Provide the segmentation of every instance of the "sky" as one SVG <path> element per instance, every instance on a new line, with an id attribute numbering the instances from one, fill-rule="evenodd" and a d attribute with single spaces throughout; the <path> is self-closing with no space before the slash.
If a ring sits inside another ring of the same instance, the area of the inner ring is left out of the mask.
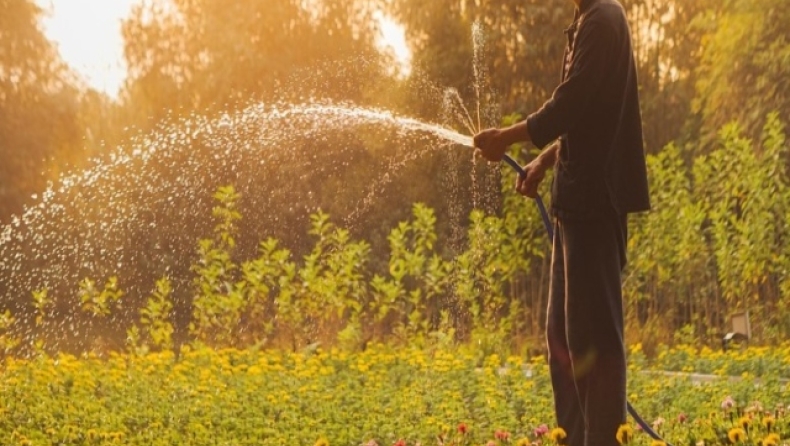
<path id="1" fill-rule="evenodd" d="M 121 21 L 130 13 L 132 5 L 138 3 L 142 0 L 36 0 L 37 4 L 45 10 L 42 26 L 46 36 L 56 44 L 63 60 L 67 63 L 92 87 L 107 94 L 116 99 L 126 76 L 126 67 L 123 57 L 123 40 L 121 34 Z M 380 45 L 393 51 L 400 62 L 402 72 L 408 72 L 410 54 L 407 48 L 402 27 L 382 14 L 376 16 L 382 31 Z"/>
<path id="2" fill-rule="evenodd" d="M 132 5 L 140 0 L 36 0 L 37 4 L 45 10 L 42 26 L 46 36 L 56 44 L 63 60 L 71 66 L 90 86 L 115 98 L 126 76 L 126 66 L 123 59 L 123 42 L 121 34 L 121 20 L 130 14 Z"/>
<path id="3" fill-rule="evenodd" d="M 379 43 L 382 47 L 391 51 L 394 53 L 399 63 L 401 72 L 406 75 L 410 71 L 411 53 L 407 45 L 403 26 L 381 13 L 377 13 L 374 17 L 379 23 L 381 30 L 381 35 Z"/>

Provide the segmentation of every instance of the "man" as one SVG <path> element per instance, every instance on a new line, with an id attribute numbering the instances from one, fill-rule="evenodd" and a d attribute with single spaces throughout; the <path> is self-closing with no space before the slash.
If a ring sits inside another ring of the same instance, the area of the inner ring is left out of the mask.
<path id="1" fill-rule="evenodd" d="M 627 213 L 649 210 L 649 201 L 635 64 L 628 25 L 623 8 L 616 0 L 574 0 L 576 6 L 575 21 L 565 32 L 568 39 L 560 84 L 546 103 L 524 121 L 507 128 L 485 130 L 474 137 L 475 145 L 488 161 L 500 161 L 509 145 L 518 142 L 533 142 L 539 149 L 557 141 L 524 167 L 526 175 L 517 181 L 516 190 L 526 196 L 534 198 L 548 168 L 555 168 L 551 208 L 554 219 L 554 234 L 550 291 L 546 332 L 557 422 L 566 432 L 569 446 L 617 446 L 616 431 L 626 418 L 626 376 L 621 273 L 626 261 Z"/>

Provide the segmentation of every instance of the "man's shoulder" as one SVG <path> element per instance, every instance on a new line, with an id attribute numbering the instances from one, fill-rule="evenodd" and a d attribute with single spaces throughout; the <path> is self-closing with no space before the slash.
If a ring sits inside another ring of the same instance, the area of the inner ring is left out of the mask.
<path id="1" fill-rule="evenodd" d="M 596 0 L 591 4 L 589 9 L 584 14 L 583 20 L 589 23 L 595 22 L 597 23 L 614 25 L 624 23 L 626 19 L 625 11 L 621 3 L 617 0 Z"/>

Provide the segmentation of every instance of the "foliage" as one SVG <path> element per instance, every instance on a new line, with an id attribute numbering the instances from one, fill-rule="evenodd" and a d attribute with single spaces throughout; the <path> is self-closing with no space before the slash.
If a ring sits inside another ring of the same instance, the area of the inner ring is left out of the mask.
<path id="1" fill-rule="evenodd" d="M 272 237 L 260 243 L 258 252 L 249 257 L 238 251 L 236 239 L 243 221 L 239 206 L 242 196 L 231 186 L 217 189 L 213 236 L 198 242 L 197 258 L 192 267 L 189 343 L 215 347 L 280 346 L 294 350 L 319 345 L 359 349 L 371 342 L 398 342 L 424 345 L 432 340 L 474 342 L 483 354 L 542 351 L 548 242 L 536 205 L 512 192 L 513 172 L 506 171 L 502 183 L 502 217 L 472 211 L 463 249 L 456 253 L 438 250 L 437 218 L 432 209 L 420 203 L 412 208 L 413 217 L 390 230 L 387 272 L 374 272 L 370 264 L 371 244 L 353 239 L 350 231 L 333 224 L 328 213 L 313 213 L 309 234 L 315 245 L 300 258 Z M 763 344 L 778 343 L 790 333 L 790 312 L 786 295 L 790 280 L 786 243 L 790 184 L 780 161 L 789 155 L 783 125 L 774 113 L 768 117 L 760 145 L 742 136 L 735 124 L 722 129 L 720 147 L 687 166 L 680 148 L 673 144 L 648 159 L 654 210 L 632 220 L 628 246 L 630 262 L 623 279 L 629 342 L 641 342 L 652 355 L 657 344 L 675 341 L 718 345 L 731 312 L 749 310 L 754 341 Z M 174 346 L 174 297 L 169 279 L 158 282 L 153 296 L 138 305 L 133 295 L 121 302 L 120 282 L 112 275 L 101 290 L 90 278 L 82 281 L 77 298 L 82 312 L 88 316 L 83 348 L 95 350 L 89 333 L 99 333 L 112 317 L 117 334 L 125 333 L 131 351 L 170 349 Z M 46 288 L 32 295 L 37 314 L 35 325 L 41 334 L 58 329 L 47 320 L 52 313 Z M 128 309 L 140 313 L 141 321 L 123 316 Z M 45 345 L 40 337 L 35 350 L 40 353 Z"/>
<path id="2" fill-rule="evenodd" d="M 361 100 L 365 85 L 382 76 L 376 72 L 384 58 L 374 47 L 374 30 L 369 8 L 359 1 L 323 2 L 310 6 L 297 0 L 253 1 L 238 1 L 229 6 L 225 1 L 212 0 L 194 1 L 178 0 L 171 3 L 157 1 L 136 5 L 123 26 L 126 58 L 131 76 L 122 94 L 133 123 L 147 128 L 171 113 L 224 109 L 245 105 L 251 99 L 272 101 L 310 96 L 339 97 L 345 100 Z M 352 65 L 360 71 L 354 77 L 351 66 L 342 72 L 328 70 L 321 76 L 315 76 L 322 64 L 348 60 L 353 58 L 364 62 Z M 282 97 L 284 83 L 292 86 L 287 98 Z"/>
<path id="3" fill-rule="evenodd" d="M 199 242 L 199 261 L 192 269 L 196 273 L 195 282 L 197 293 L 193 300 L 193 319 L 190 325 L 190 333 L 203 343 L 213 339 L 220 343 L 227 343 L 233 336 L 232 328 L 238 321 L 245 305 L 244 284 L 236 279 L 237 266 L 230 257 L 235 246 L 235 222 L 242 217 L 236 209 L 236 203 L 239 197 L 232 186 L 219 189 L 214 196 L 219 203 L 211 212 L 217 221 L 213 239 L 204 239 Z"/>
<path id="4" fill-rule="evenodd" d="M 109 315 L 113 312 L 114 306 L 123 295 L 123 293 L 118 287 L 118 281 L 116 277 L 110 277 L 102 289 L 97 288 L 96 284 L 93 280 L 86 278 L 79 285 L 78 297 L 81 302 L 81 310 L 95 317 L 105 317 Z M 43 304 L 43 299 L 36 299 L 37 304 Z M 47 297 L 44 293 L 43 297 Z M 42 296 L 40 294 L 36 297 Z"/>
<path id="5" fill-rule="evenodd" d="M 416 204 L 413 208 L 414 220 L 403 222 L 391 231 L 389 236 L 390 250 L 389 277 L 377 275 L 372 278 L 371 285 L 373 298 L 371 308 L 374 320 L 387 324 L 389 330 L 405 340 L 417 341 L 424 340 L 424 336 L 436 330 L 451 333 L 453 328 L 449 323 L 450 316 L 448 306 L 442 301 L 448 294 L 448 288 L 453 270 L 453 264 L 440 257 L 434 246 L 437 238 L 435 230 L 436 219 L 433 211 L 421 204 Z"/>
<path id="6" fill-rule="evenodd" d="M 47 181 L 55 178 L 69 163 L 79 160 L 78 144 L 83 136 L 74 116 L 79 105 L 74 78 L 59 58 L 55 47 L 42 32 L 38 24 L 43 12 L 37 4 L 30 0 L 3 0 L 0 4 L 0 159 L 0 176 L 2 183 L 0 190 L 0 222 L 8 223 L 12 215 L 19 214 L 25 206 L 33 204 L 31 195 L 40 193 Z"/>
<path id="7" fill-rule="evenodd" d="M 357 324 L 366 299 L 365 293 L 367 286 L 364 274 L 364 269 L 369 250 L 368 243 L 351 241 L 349 232 L 329 222 L 329 216 L 321 212 L 312 216 L 312 228 L 310 234 L 318 239 L 311 253 L 305 256 L 303 265 L 298 271 L 292 293 L 286 294 L 291 299 L 283 299 L 277 302 L 282 307 L 284 322 L 290 325 L 290 329 L 299 332 L 293 339 L 294 348 L 307 343 L 320 342 L 327 334 L 332 335 L 346 324 Z"/>
<path id="8" fill-rule="evenodd" d="M 0 338 L 0 348 L 4 354 L 8 354 L 13 351 L 18 346 L 21 341 L 10 332 L 10 328 L 14 325 L 15 319 L 9 310 L 7 310 L 0 315 Z"/>
<path id="9" fill-rule="evenodd" d="M 656 155 L 648 157 L 652 210 L 647 214 L 631 220 L 628 249 L 629 266 L 623 280 L 624 296 L 629 304 L 627 319 L 631 323 L 659 316 L 671 327 L 675 318 L 686 320 L 692 305 L 699 304 L 701 299 L 690 299 L 685 296 L 702 294 L 711 292 L 711 280 L 708 268 L 710 258 L 702 231 L 705 214 L 693 196 L 692 183 L 679 148 L 674 145 L 669 145 Z M 696 275 L 687 274 L 688 271 L 698 271 Z M 666 333 L 666 325 L 659 330 Z M 695 311 L 690 314 L 699 314 Z"/>
<path id="10" fill-rule="evenodd" d="M 143 343 L 144 346 L 150 346 L 160 350 L 172 350 L 173 346 L 172 340 L 173 328 L 170 318 L 172 310 L 171 294 L 172 290 L 170 281 L 166 277 L 157 281 L 155 290 L 152 296 L 148 299 L 145 307 L 140 310 L 140 325 L 145 331 L 149 339 L 149 343 Z M 136 325 L 131 328 L 127 336 L 132 346 L 137 346 L 141 344 L 139 338 L 139 331 Z M 145 354 L 145 350 L 137 352 Z"/>
<path id="11" fill-rule="evenodd" d="M 705 47 L 707 35 L 711 30 L 701 18 L 710 11 L 721 10 L 721 2 L 708 0 L 623 0 L 632 35 L 637 67 L 645 144 L 648 153 L 656 153 L 672 141 L 683 143 L 696 137 L 696 125 L 691 118 L 691 103 L 695 93 L 695 84 L 698 79 L 699 54 Z"/>
<path id="12" fill-rule="evenodd" d="M 168 445 L 172 444 L 313 445 L 321 441 L 330 445 L 361 444 L 462 444 L 535 444 L 553 446 L 559 437 L 547 428 L 553 424 L 550 382 L 545 358 L 487 355 L 481 362 L 476 348 L 394 347 L 372 343 L 366 351 L 352 352 L 336 349 L 318 349 L 293 352 L 279 350 L 185 349 L 178 358 L 168 351 L 137 356 L 114 353 L 104 360 L 91 355 L 79 358 L 64 354 L 24 361 L 7 358 L 0 373 L 4 384 L 0 389 L 0 440 L 5 444 L 89 444 Z M 651 372 L 632 366 L 629 371 L 629 398 L 647 420 L 672 444 L 728 445 L 727 434 L 736 427 L 748 431 L 742 444 L 756 445 L 770 433 L 778 435 L 778 444 L 790 437 L 790 421 L 786 405 L 788 393 L 777 380 L 767 379 L 758 387 L 749 379 L 714 379 L 700 383 L 681 375 L 657 379 Z M 652 444 L 647 435 L 632 428 L 634 445 Z"/>
<path id="13" fill-rule="evenodd" d="M 708 31 L 701 52 L 697 71 L 696 94 L 693 103 L 694 110 L 701 115 L 701 121 L 708 137 L 713 136 L 720 127 L 733 120 L 740 122 L 749 137 L 759 137 L 763 117 L 769 112 L 777 111 L 786 117 L 790 100 L 790 86 L 786 74 L 786 67 L 790 58 L 790 39 L 783 25 L 790 16 L 784 0 L 730 0 L 722 3 L 721 9 L 713 9 L 701 16 L 699 25 Z"/>
<path id="14" fill-rule="evenodd" d="M 458 92 L 457 107 L 469 105 L 471 128 L 497 124 L 501 110 L 528 112 L 541 105 L 556 84 L 564 37 L 561 31 L 571 20 L 573 5 L 566 1 L 436 1 L 426 5 L 412 0 L 319 2 L 313 9 L 295 0 L 268 2 L 174 1 L 171 7 L 161 0 L 139 4 L 124 25 L 125 52 L 131 76 L 116 106 L 92 92 L 77 98 L 76 84 L 36 26 L 42 12 L 29 0 L 4 1 L 0 58 L 0 138 L 3 154 L 0 220 L 20 211 L 32 194 L 43 190 L 45 178 L 83 164 L 82 154 L 106 156 L 129 127 L 145 131 L 162 126 L 172 118 L 224 112 L 257 101 L 270 102 L 325 97 L 362 104 L 384 103 L 434 121 L 448 109 L 447 96 Z M 677 140 L 672 157 L 680 155 L 688 166 L 697 154 L 716 172 L 729 168 L 708 155 L 718 147 L 711 136 L 736 117 L 747 140 L 757 141 L 762 119 L 770 109 L 787 116 L 787 82 L 783 73 L 787 51 L 782 0 L 732 1 L 623 0 L 634 33 L 648 151 L 657 155 L 666 141 Z M 685 175 L 693 189 L 681 214 L 684 221 L 670 222 L 672 211 L 661 203 L 662 221 L 646 217 L 651 231 L 671 231 L 694 238 L 692 227 L 705 226 L 705 248 L 699 239 L 675 243 L 679 236 L 663 232 L 664 246 L 654 240 L 650 249 L 636 237 L 632 243 L 663 259 L 659 268 L 646 255 L 631 257 L 651 270 L 643 277 L 630 277 L 631 294 L 643 302 L 669 286 L 672 303 L 688 304 L 686 314 L 702 313 L 690 296 L 725 291 L 726 299 L 745 294 L 776 295 L 782 284 L 783 255 L 766 259 L 768 239 L 783 240 L 780 227 L 758 234 L 756 225 L 701 221 L 702 201 L 695 197 L 698 182 L 716 182 L 715 178 L 695 178 Z M 307 210 L 325 209 L 336 217 L 356 213 L 360 191 L 376 180 L 375 170 L 390 165 L 370 160 L 389 150 L 386 137 L 358 130 L 339 154 L 310 134 L 288 139 L 304 153 L 316 157 L 317 178 L 293 188 L 281 188 L 280 181 L 302 168 L 297 162 L 277 159 L 276 168 L 238 176 L 268 178 L 255 183 L 260 196 L 272 192 L 263 214 L 277 215 L 284 229 L 265 221 L 254 229 L 266 229 L 300 258 L 313 247 L 284 238 L 301 216 L 290 210 L 295 202 L 304 202 Z M 411 202 L 421 201 L 435 210 L 436 253 L 446 254 L 448 225 L 459 226 L 455 242 L 468 242 L 466 235 L 474 233 L 466 222 L 476 192 L 459 192 L 471 181 L 463 170 L 446 188 L 460 197 L 462 211 L 454 211 L 434 189 L 448 177 L 433 174 L 451 162 L 452 154 L 413 164 L 384 194 L 370 221 L 394 223 L 407 218 Z M 507 275 L 509 300 L 543 280 L 539 224 L 531 204 L 511 195 L 494 193 L 482 209 L 506 220 L 500 229 L 507 231 L 506 241 L 529 232 L 506 258 L 523 264 Z M 404 25 L 415 67 L 408 83 L 387 73 L 387 57 L 377 50 L 376 13 L 390 13 Z M 385 256 L 388 229 L 365 223 L 363 238 L 370 244 L 374 273 L 384 278 L 390 259 Z M 171 233 L 142 233 L 128 239 L 152 249 L 182 248 Z M 160 274 L 139 260 L 130 273 L 138 300 Z M 774 205 L 771 211 L 750 213 L 765 221 L 784 221 L 783 210 Z M 751 243 L 754 262 L 730 255 L 739 243 Z M 220 171 L 219 162 L 211 167 L 217 182 L 234 183 L 236 173 Z M 212 146 L 199 138 L 186 138 L 195 154 L 209 152 Z M 733 151 L 746 150 L 745 140 L 737 144 L 734 128 L 724 136 Z M 685 187 L 681 176 L 656 179 L 656 185 Z M 237 298 L 238 315 L 243 313 L 246 290 L 222 291 Z M 241 280 L 243 262 L 236 262 L 229 287 Z M 681 189 L 655 200 L 668 206 L 670 197 L 686 199 Z M 708 323 L 721 323 L 721 309 L 709 309 Z M 421 318 L 435 327 L 442 316 L 423 312 Z M 775 184 L 775 175 L 752 165 L 748 176 L 767 174 Z M 453 270 L 445 256 L 443 262 L 433 261 L 437 272 Z M 680 169 L 668 162 L 668 152 L 655 168 Z M 53 302 L 61 300 L 65 290 L 49 290 Z M 672 280 L 678 271 L 706 272 Z M 439 283 L 435 296 L 453 293 Z M 788 303 L 774 299 L 781 315 Z M 517 219 L 524 214 L 531 224 L 522 226 Z M 697 140 L 698 127 L 704 127 L 705 139 Z M 780 153 L 776 163 L 787 164 L 787 157 Z M 205 246 L 204 260 L 209 260 L 212 248 Z M 717 200 L 721 213 L 729 200 Z M 257 247 L 258 241 L 239 245 Z"/>
<path id="15" fill-rule="evenodd" d="M 690 372 L 720 376 L 745 376 L 761 379 L 790 379 L 790 345 L 785 343 L 775 347 L 752 347 L 744 346 L 734 349 L 724 350 L 695 345 L 676 345 L 672 347 L 661 345 L 653 359 L 649 360 L 650 368 L 656 370 L 683 372 Z M 635 345 L 632 349 L 632 355 L 639 355 L 639 347 Z"/>
<path id="16" fill-rule="evenodd" d="M 509 284 L 525 274 L 529 266 L 528 260 L 512 263 L 507 260 L 530 245 L 516 235 L 519 231 L 519 221 L 473 214 L 469 248 L 455 259 L 446 259 L 436 251 L 435 215 L 431 209 L 418 203 L 413 209 L 413 220 L 401 222 L 389 235 L 390 251 L 388 275 L 371 275 L 366 268 L 370 249 L 368 243 L 352 241 L 349 232 L 332 224 L 327 214 L 320 212 L 313 215 L 309 233 L 316 240 L 313 249 L 299 262 L 293 261 L 291 252 L 271 238 L 261 243 L 258 258 L 237 261 L 234 254 L 235 238 L 241 216 L 236 209 L 239 194 L 231 187 L 224 187 L 215 194 L 218 205 L 212 210 L 216 223 L 213 238 L 201 240 L 198 245 L 199 259 L 193 267 L 195 296 L 193 300 L 190 330 L 195 345 L 230 346 L 255 345 L 285 345 L 298 349 L 317 343 L 331 344 L 338 343 L 357 349 L 372 341 L 389 339 L 392 335 L 404 342 L 425 343 L 429 337 L 470 337 L 504 354 L 508 352 L 506 339 L 515 331 L 522 310 L 507 292 Z M 127 332 L 131 348 L 144 352 L 149 341 L 156 348 L 164 348 L 171 343 L 172 327 L 167 320 L 172 307 L 168 281 L 159 281 L 154 295 L 141 312 L 143 327 L 148 334 L 147 340 L 134 325 Z"/>
<path id="17" fill-rule="evenodd" d="M 482 108 L 472 111 L 475 127 L 495 125 L 499 121 L 496 108 L 500 107 L 505 110 L 524 111 L 525 107 L 533 110 L 549 97 L 558 80 L 559 65 L 565 41 L 562 31 L 572 19 L 572 5 L 563 0 L 541 1 L 435 1 L 427 4 L 413 0 L 394 0 L 389 2 L 391 10 L 404 25 L 413 55 L 414 72 L 427 77 L 436 84 L 456 89 L 467 104 Z M 427 116 L 437 116 L 436 104 L 423 104 L 422 113 Z M 478 28 L 470 33 L 474 25 Z"/>
<path id="18" fill-rule="evenodd" d="M 290 286 L 296 276 L 296 265 L 290 260 L 291 254 L 287 249 L 279 248 L 277 240 L 270 238 L 260 244 L 258 258 L 246 262 L 242 265 L 243 279 L 248 285 L 246 288 L 247 298 L 251 305 L 248 321 L 244 328 L 244 332 L 262 339 L 269 339 L 276 326 L 276 320 L 270 316 L 278 302 L 286 303 L 290 301 L 292 290 Z M 287 318 L 286 314 L 282 314 L 282 318 Z"/>
<path id="19" fill-rule="evenodd" d="M 290 260 L 291 254 L 288 250 L 278 248 L 278 241 L 271 239 L 261 243 L 259 257 L 239 264 L 233 259 L 237 222 L 241 217 L 235 206 L 240 196 L 231 186 L 219 190 L 215 196 L 219 204 L 212 211 L 217 221 L 214 238 L 201 240 L 199 244 L 199 262 L 194 266 L 196 294 L 190 331 L 198 342 L 213 345 L 232 345 L 242 339 L 257 342 L 265 340 L 275 332 L 282 337 L 289 337 L 294 348 L 314 342 L 320 338 L 335 334 L 340 323 L 357 324 L 364 305 L 366 285 L 363 270 L 369 248 L 365 242 L 351 242 L 348 231 L 334 226 L 325 213 L 313 214 L 310 234 L 317 239 L 313 250 L 305 256 L 299 268 Z"/>
<path id="20" fill-rule="evenodd" d="M 565 1 L 438 1 L 427 4 L 411 0 L 318 2 L 313 9 L 296 0 L 223 2 L 215 0 L 152 1 L 138 5 L 124 26 L 130 78 L 117 105 L 91 91 L 78 98 L 78 87 L 36 25 L 42 12 L 28 0 L 3 1 L 0 16 L 0 177 L 0 221 L 42 191 L 45 178 L 82 164 L 81 154 L 123 158 L 124 148 L 108 153 L 128 127 L 142 130 L 113 181 L 124 182 L 125 172 L 149 163 L 166 193 L 141 185 L 122 184 L 106 209 L 82 208 L 104 190 L 77 191 L 62 196 L 72 220 L 65 239 L 90 224 L 99 212 L 118 217 L 124 244 L 140 248 L 119 272 L 101 249 L 84 249 L 68 260 L 84 281 L 77 285 L 31 287 L 19 293 L 12 283 L 0 283 L 2 343 L 9 352 L 57 350 L 65 316 L 82 338 L 74 350 L 95 350 L 94 339 L 128 335 L 131 350 L 176 348 L 175 333 L 189 331 L 190 341 L 215 346 L 286 346 L 295 350 L 318 343 L 356 347 L 391 338 L 422 344 L 431 339 L 477 341 L 486 353 L 541 348 L 549 258 L 544 233 L 535 205 L 512 192 L 513 172 L 468 163 L 451 150 L 441 154 L 393 149 L 391 129 L 304 129 L 298 120 L 277 122 L 293 152 L 275 150 L 266 163 L 247 163 L 271 148 L 247 118 L 212 121 L 205 117 L 250 104 L 323 97 L 363 104 L 382 103 L 434 120 L 469 105 L 466 131 L 498 123 L 501 110 L 531 111 L 551 94 L 573 5 Z M 637 52 L 654 210 L 632 218 L 625 286 L 629 340 L 642 341 L 649 352 L 670 339 L 718 345 L 731 311 L 750 310 L 755 343 L 777 343 L 790 334 L 790 292 L 788 147 L 782 122 L 787 117 L 786 40 L 783 0 L 730 1 L 624 0 Z M 416 69 L 407 81 L 387 71 L 387 57 L 376 50 L 376 13 L 390 13 L 404 24 Z M 211 208 L 209 196 L 176 195 L 187 183 L 200 190 L 218 189 L 214 232 L 193 248 L 194 239 L 211 231 L 201 213 Z M 64 271 L 53 253 L 31 256 L 31 266 L 3 258 L 5 269 L 42 268 L 54 275 Z M 154 159 L 139 155 L 165 139 L 190 149 Z M 228 168 L 220 152 L 252 147 L 241 169 Z M 190 179 L 165 171 L 204 158 L 211 160 Z M 156 225 L 183 210 L 188 199 L 190 224 Z M 13 230 L 33 230 L 22 217 L 3 235 L 2 246 L 14 243 Z M 404 147 L 426 149 L 425 140 L 407 138 Z M 294 227 L 311 217 L 308 238 Z M 148 210 L 135 205 L 153 196 L 159 201 Z M 533 155 L 523 146 L 510 151 L 520 159 Z M 99 240 L 102 229 L 91 228 L 83 237 Z M 360 189 L 378 199 L 360 204 Z M 302 175 L 307 157 L 313 161 L 311 175 Z M 167 125 L 182 116 L 184 127 Z M 239 133 L 222 133 L 226 123 Z"/>
<path id="21" fill-rule="evenodd" d="M 629 242 L 630 265 L 624 281 L 631 322 L 640 329 L 633 333 L 647 345 L 656 341 L 655 335 L 671 333 L 689 324 L 696 340 L 713 343 L 729 328 L 725 325 L 731 313 L 740 310 L 750 310 L 754 335 L 762 342 L 785 339 L 789 329 L 786 296 L 782 289 L 787 280 L 787 258 L 782 253 L 787 250 L 787 206 L 790 189 L 785 164 L 789 152 L 783 125 L 775 113 L 767 116 L 762 141 L 755 141 L 745 136 L 736 124 L 722 128 L 719 142 L 709 155 L 696 157 L 689 164 L 678 147 L 670 145 L 659 154 L 648 157 L 649 172 L 653 210 L 633 221 Z"/>

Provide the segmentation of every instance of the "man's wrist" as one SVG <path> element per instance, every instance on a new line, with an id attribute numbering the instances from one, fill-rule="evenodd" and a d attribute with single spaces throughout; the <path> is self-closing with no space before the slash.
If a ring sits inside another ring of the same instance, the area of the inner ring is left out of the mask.
<path id="1" fill-rule="evenodd" d="M 502 129 L 501 134 L 502 140 L 505 144 L 507 146 L 518 143 L 530 142 L 530 137 L 528 127 L 526 121 L 521 121 L 517 123 Z"/>
<path id="2" fill-rule="evenodd" d="M 556 163 L 559 148 L 559 144 L 555 143 L 544 150 L 539 154 L 536 160 L 539 165 L 541 169 L 545 170 L 552 169 Z"/>

